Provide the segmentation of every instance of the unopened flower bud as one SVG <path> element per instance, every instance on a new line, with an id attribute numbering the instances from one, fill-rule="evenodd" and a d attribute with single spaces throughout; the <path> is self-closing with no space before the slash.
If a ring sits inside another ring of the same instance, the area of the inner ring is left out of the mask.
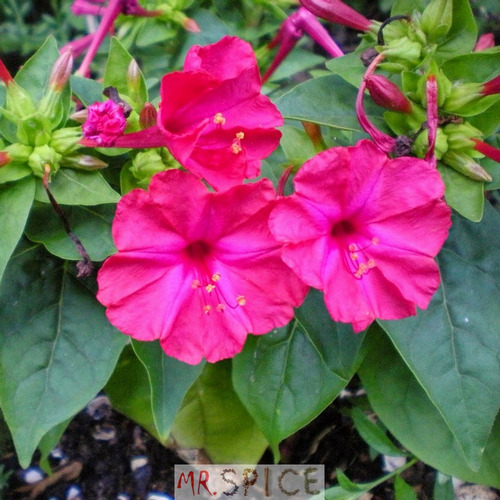
<path id="1" fill-rule="evenodd" d="M 136 61 L 132 59 L 129 64 L 127 71 L 127 85 L 130 92 L 132 94 L 140 92 L 141 82 L 141 72 L 139 67 Z"/>
<path id="2" fill-rule="evenodd" d="M 482 132 L 468 123 L 450 123 L 445 126 L 443 130 L 447 137 L 449 149 L 456 150 L 467 150 L 474 149 L 475 144 L 473 140 L 475 138 L 482 137 Z"/>
<path id="3" fill-rule="evenodd" d="M 431 42 L 433 42 L 447 34 L 451 28 L 453 15 L 453 0 L 432 0 L 423 11 L 420 23 L 421 28 Z"/>
<path id="4" fill-rule="evenodd" d="M 56 61 L 53 67 L 49 80 L 49 87 L 53 89 L 56 92 L 61 92 L 65 87 L 71 75 L 73 66 L 73 55 L 72 50 L 67 50 L 62 53 Z"/>
<path id="5" fill-rule="evenodd" d="M 404 113 L 411 113 L 412 109 L 411 103 L 396 85 L 384 76 L 380 75 L 370 75 L 366 80 L 366 85 L 370 95 L 374 102 L 380 106 L 393 111 L 398 111 Z"/>
<path id="6" fill-rule="evenodd" d="M 3 114 L 9 119 L 15 120 L 25 118 L 36 113 L 36 107 L 34 102 L 30 95 L 21 87 L 17 83 L 12 77 L 2 61 L 0 59 L 0 79 L 2 79 L 6 86 L 6 102 L 5 107 L 8 112 L 12 113 L 12 118 L 8 117 L 6 113 Z"/>
<path id="7" fill-rule="evenodd" d="M 3 167 L 8 164 L 12 161 L 12 159 L 7 151 L 0 151 L 0 168 Z"/>
<path id="8" fill-rule="evenodd" d="M 500 94 L 500 75 L 499 75 L 494 78 L 483 84 L 481 90 L 481 95 L 485 96 L 497 94 Z"/>
<path id="9" fill-rule="evenodd" d="M 474 149 L 482 154 L 487 157 L 499 163 L 500 163 L 500 150 L 478 139 L 473 139 L 474 145 L 475 143 Z"/>
<path id="10" fill-rule="evenodd" d="M 189 32 L 194 33 L 200 33 L 201 31 L 200 27 L 199 26 L 194 19 L 188 17 L 184 20 L 183 25 L 184 29 Z"/>
<path id="11" fill-rule="evenodd" d="M 82 134 L 81 127 L 67 127 L 56 130 L 52 134 L 52 136 L 48 144 L 53 148 L 59 153 L 63 155 L 67 155 L 72 153 L 80 147 L 79 142 L 82 138 Z"/>
<path id="12" fill-rule="evenodd" d="M 31 116 L 20 121 L 18 126 L 17 135 L 18 138 L 21 143 L 32 146 L 41 146 L 46 144 L 49 142 L 51 135 L 51 124 L 46 118 L 38 116 Z"/>
<path id="13" fill-rule="evenodd" d="M 88 107 L 88 117 L 82 128 L 83 134 L 85 138 L 94 140 L 99 146 L 108 147 L 113 145 L 116 139 L 122 135 L 126 127 L 126 121 L 123 109 L 120 105 L 110 99 L 104 102 L 96 102 Z"/>
<path id="14" fill-rule="evenodd" d="M 145 129 L 156 125 L 157 121 L 157 110 L 150 102 L 146 102 L 140 113 L 139 120 L 140 125 L 141 129 Z"/>
<path id="15" fill-rule="evenodd" d="M 389 62 L 384 63 L 384 67 L 396 71 L 400 71 L 406 69 L 410 69 L 419 64 L 422 52 L 422 46 L 419 42 L 411 41 L 406 35 L 404 37 L 390 41 L 388 44 L 380 47 L 380 51 L 386 55 Z"/>
<path id="16" fill-rule="evenodd" d="M 65 156 L 61 161 L 65 166 L 78 169 L 90 171 L 101 169 L 106 167 L 107 163 L 94 156 L 82 154 L 75 155 Z"/>
<path id="17" fill-rule="evenodd" d="M 493 47 L 495 46 L 495 38 L 493 33 L 486 33 L 482 35 L 481 35 L 477 41 L 475 47 L 474 45 L 473 51 L 476 52 L 482 51 Z"/>
<path id="18" fill-rule="evenodd" d="M 443 156 L 442 160 L 449 166 L 466 176 L 476 181 L 491 182 L 492 178 L 483 168 L 468 155 L 466 153 L 459 151 L 448 151 Z"/>
<path id="19" fill-rule="evenodd" d="M 333 23 L 344 25 L 361 31 L 369 31 L 372 27 L 372 22 L 362 15 L 344 3 L 340 0 L 300 0 L 301 5 L 304 7 L 314 15 Z"/>
<path id="20" fill-rule="evenodd" d="M 83 124 L 87 119 L 88 117 L 88 110 L 89 109 L 85 108 L 78 111 L 77 111 L 70 115 L 70 119 L 72 120 Z"/>
<path id="21" fill-rule="evenodd" d="M 147 188 L 153 175 L 157 173 L 173 167 L 178 167 L 174 160 L 171 165 L 165 163 L 161 155 L 156 150 L 147 150 L 149 151 L 139 152 L 132 161 L 132 166 L 130 167 L 130 171 L 137 182 L 137 185 L 143 188 Z"/>
<path id="22" fill-rule="evenodd" d="M 18 143 L 14 143 L 3 149 L 8 154 L 10 158 L 13 163 L 26 163 L 29 157 L 33 151 L 33 147 L 24 144 Z"/>
<path id="23" fill-rule="evenodd" d="M 52 173 L 56 172 L 60 167 L 60 161 L 63 156 L 47 145 L 38 147 L 35 147 L 28 159 L 28 164 L 31 168 L 36 176 L 43 178 L 45 174 L 45 168 L 48 164 Z"/>

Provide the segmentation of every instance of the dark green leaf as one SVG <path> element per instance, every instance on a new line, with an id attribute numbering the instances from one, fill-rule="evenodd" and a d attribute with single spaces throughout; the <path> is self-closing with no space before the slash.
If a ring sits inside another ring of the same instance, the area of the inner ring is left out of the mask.
<path id="1" fill-rule="evenodd" d="M 477 222 L 481 220 L 483 214 L 484 200 L 484 183 L 471 179 L 456 171 L 452 168 L 439 162 L 438 166 L 438 170 L 445 185 L 445 199 L 449 206 L 471 221 Z"/>
<path id="2" fill-rule="evenodd" d="M 274 330 L 266 335 L 249 337 L 242 353 L 233 359 L 233 380 L 236 391 L 272 446 L 275 454 L 280 441 L 305 425 L 320 413 L 340 392 L 346 385 L 354 373 L 361 359 L 360 349 L 364 335 L 354 335 L 351 326 L 333 322 L 323 303 L 323 294 L 312 289 L 301 307 L 296 312 L 296 318 L 288 326 Z"/>
<path id="3" fill-rule="evenodd" d="M 400 15 L 412 15 L 414 11 L 422 12 L 426 4 L 428 3 L 427 0 L 395 0 L 392 7 L 391 12 L 391 16 Z"/>
<path id="4" fill-rule="evenodd" d="M 276 100 L 276 104 L 285 118 L 308 121 L 340 129 L 361 131 L 356 114 L 355 105 L 357 89 L 338 75 L 329 75 L 312 79 L 298 85 Z M 377 126 L 381 126 L 382 119 L 369 116 Z M 370 110 L 374 108 L 367 101 L 366 105 L 367 111 L 371 116 Z"/>
<path id="5" fill-rule="evenodd" d="M 453 225 L 448 239 L 438 258 L 442 279 L 442 285 L 426 311 L 422 311 L 415 317 L 403 320 L 381 323 L 404 360 L 439 411 L 453 434 L 470 468 L 477 469 L 480 465 L 482 453 L 500 406 L 500 367 L 499 363 L 500 343 L 500 243 L 494 234 L 500 225 L 500 216 L 487 203 L 482 223 L 473 223 L 457 215 L 453 217 Z"/>
<path id="6" fill-rule="evenodd" d="M 116 207 L 115 205 L 99 205 L 94 207 L 80 206 L 62 206 L 72 232 L 79 238 L 93 261 L 102 261 L 116 251 L 111 234 L 111 226 Z M 43 243 L 49 252 L 63 259 L 70 260 L 80 260 L 81 256 L 76 249 L 74 242 L 67 235 L 60 219 L 50 204 L 36 202 L 26 228 L 26 235 L 34 242 Z"/>
<path id="7" fill-rule="evenodd" d="M 457 440 L 450 430 L 442 416 L 389 340 L 383 333 L 371 328 L 368 340 L 367 355 L 358 371 L 373 409 L 395 437 L 421 460 L 442 472 L 467 481 L 499 487 L 500 483 L 500 418 L 497 418 L 485 448 L 479 470 L 474 472 L 467 464 Z M 420 330 L 415 333 L 408 331 L 407 335 L 415 337 L 426 333 Z M 474 353 L 469 356 L 474 359 Z"/>
<path id="8" fill-rule="evenodd" d="M 0 222 L 1 234 L 0 257 L 0 281 L 12 253 L 15 249 L 23 233 L 24 229 L 33 201 L 35 190 L 35 180 L 32 176 L 15 182 L 0 185 Z"/>
<path id="9" fill-rule="evenodd" d="M 74 75 L 70 79 L 71 87 L 73 92 L 82 103 L 86 106 L 88 106 L 96 102 L 101 102 L 103 99 L 102 88 L 103 90 L 103 84 L 94 80 Z"/>
<path id="10" fill-rule="evenodd" d="M 127 75 L 129 64 L 133 61 L 133 57 L 127 51 L 116 38 L 112 38 L 109 55 L 103 79 L 103 87 L 105 88 L 110 86 L 116 88 L 122 96 L 128 96 L 132 100 L 131 104 L 138 113 L 144 104 L 148 99 L 146 84 L 142 72 L 139 72 L 138 92 L 132 92 L 128 83 Z"/>
<path id="11" fill-rule="evenodd" d="M 47 432 L 76 413 L 103 387 L 110 375 L 126 340 L 106 319 L 104 309 L 81 283 L 67 271 L 66 264 L 45 254 L 41 247 L 23 244 L 15 253 L 6 270 L 0 292 L 0 302 L 3 306 L 0 313 L 0 399 L 5 418 L 11 431 L 21 466 L 26 467 L 30 462 L 32 454 L 40 441 Z"/>
<path id="12" fill-rule="evenodd" d="M 391 441 L 383 430 L 375 423 L 371 420 L 358 408 L 354 407 L 350 412 L 352 418 L 357 431 L 358 431 L 364 441 L 381 454 L 392 456 L 407 456 L 407 454 L 401 450 Z"/>
<path id="13" fill-rule="evenodd" d="M 90 206 L 104 204 L 117 203 L 121 196 L 115 191 L 114 191 L 99 172 L 95 171 L 84 171 L 65 168 L 59 170 L 54 176 L 50 184 L 51 191 L 58 203 L 64 205 L 79 205 Z M 36 184 L 36 189 L 35 200 L 49 204 L 49 200 L 40 180 Z"/>
<path id="14" fill-rule="evenodd" d="M 400 475 L 396 475 L 394 482 L 395 500 L 417 500 L 417 494 L 415 490 L 402 479 Z"/>
<path id="15" fill-rule="evenodd" d="M 213 364 L 206 364 L 203 372 L 188 392 L 181 409 L 177 415 L 172 431 L 172 436 L 180 447 L 204 449 L 209 456 L 213 463 L 244 463 L 253 464 L 258 462 L 267 446 L 266 440 L 232 388 L 231 379 L 231 364 L 228 360 Z"/>
<path id="16" fill-rule="evenodd" d="M 15 77 L 16 82 L 25 90 L 29 93 L 35 102 L 38 102 L 42 97 L 47 89 L 48 83 L 53 65 L 59 56 L 57 44 L 54 38 L 50 36 L 34 55 L 25 63 Z"/>
<path id="17" fill-rule="evenodd" d="M 166 355 L 158 342 L 143 342 L 133 341 L 132 345 L 137 356 L 144 365 L 148 374 L 151 391 L 152 410 L 157 433 L 164 442 L 169 436 L 171 426 L 187 392 L 202 371 L 204 363 L 194 366 L 186 364 Z"/>
<path id="18" fill-rule="evenodd" d="M 152 411 L 151 398 L 151 388 L 147 372 L 142 363 L 137 357 L 131 345 L 126 345 L 120 356 L 119 360 L 110 378 L 105 387 L 105 392 L 110 399 L 113 407 L 120 412 L 146 429 L 152 435 L 157 439 L 164 444 L 157 433 Z"/>

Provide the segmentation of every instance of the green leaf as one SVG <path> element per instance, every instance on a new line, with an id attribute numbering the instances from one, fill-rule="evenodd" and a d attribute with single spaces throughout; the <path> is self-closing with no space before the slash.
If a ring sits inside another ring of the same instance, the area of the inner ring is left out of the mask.
<path id="1" fill-rule="evenodd" d="M 394 482 L 395 500 L 417 500 L 417 495 L 415 490 L 402 479 L 400 475 L 396 475 Z"/>
<path id="2" fill-rule="evenodd" d="M 469 0 L 453 0 L 453 18 L 451 28 L 447 34 L 444 42 L 439 45 L 434 56 L 435 61 L 441 62 L 461 54 L 471 52 L 477 40 L 478 33 L 476 24 Z"/>
<path id="3" fill-rule="evenodd" d="M 20 463 L 24 468 L 30 463 L 31 457 L 39 442 L 47 432 L 79 411 L 103 387 L 110 375 L 126 340 L 106 319 L 104 309 L 86 287 L 67 271 L 66 264 L 45 254 L 41 247 L 28 245 L 23 243 L 12 258 L 6 270 L 0 292 L 0 302 L 4 306 L 0 311 L 0 399 L 5 418 L 11 431 Z"/>
<path id="4" fill-rule="evenodd" d="M 140 425 L 163 444 L 166 444 L 157 433 L 156 427 L 152 411 L 151 398 L 151 389 L 147 372 L 143 364 L 136 355 L 130 344 L 125 346 L 122 352 L 114 370 L 104 389 L 112 404 L 113 408 L 126 416 Z"/>
<path id="5" fill-rule="evenodd" d="M 157 433 L 162 441 L 166 441 L 169 435 L 172 424 L 187 392 L 203 370 L 204 362 L 194 366 L 186 364 L 166 355 L 158 342 L 144 342 L 132 341 L 133 348 L 137 356 L 143 364 L 148 374 L 151 392 L 152 411 Z"/>
<path id="6" fill-rule="evenodd" d="M 394 456 L 407 456 L 408 454 L 404 452 L 395 445 L 378 425 L 371 420 L 357 407 L 353 407 L 350 412 L 350 415 L 358 432 L 366 443 L 380 453 L 385 455 Z"/>
<path id="7" fill-rule="evenodd" d="M 103 87 L 115 87 L 122 96 L 127 96 L 131 98 L 134 109 L 139 112 L 144 104 L 148 99 L 148 95 L 144 77 L 141 71 L 139 75 L 139 87 L 138 92 L 132 93 L 127 80 L 127 73 L 129 65 L 134 59 L 116 38 L 112 38 L 110 48 L 109 55 L 106 66 L 103 79 Z"/>
<path id="8" fill-rule="evenodd" d="M 22 67 L 15 77 L 16 82 L 25 90 L 29 93 L 35 102 L 38 102 L 42 97 L 47 89 L 48 83 L 53 66 L 59 56 L 59 53 L 56 41 L 53 36 L 49 36 L 42 46 L 39 49 Z"/>
<path id="9" fill-rule="evenodd" d="M 72 75 L 70 78 L 71 89 L 78 99 L 87 107 L 96 102 L 101 102 L 104 98 L 102 93 L 103 87 L 102 83 L 96 81 L 88 78 Z"/>
<path id="10" fill-rule="evenodd" d="M 476 224 L 454 215 L 450 235 L 438 258 L 443 283 L 426 311 L 419 312 L 418 316 L 398 321 L 385 321 L 381 323 L 404 360 L 441 414 L 454 436 L 470 468 L 475 470 L 479 468 L 483 451 L 500 406 L 500 366 L 498 362 L 500 346 L 500 245 L 494 234 L 500 225 L 500 215 L 487 203 L 482 223 Z"/>
<path id="11" fill-rule="evenodd" d="M 23 233 L 24 229 L 33 201 L 35 190 L 35 179 L 30 177 L 16 182 L 0 185 L 0 224 L 1 232 L 0 257 L 0 281 L 12 253 L 15 249 Z"/>
<path id="12" fill-rule="evenodd" d="M 116 203 L 120 200 L 120 195 L 114 191 L 100 173 L 96 171 L 85 171 L 69 169 L 60 169 L 54 176 L 49 186 L 53 195 L 59 204 L 66 205 L 79 205 L 90 206 L 103 204 Z M 49 203 L 48 197 L 42 185 L 41 181 L 38 181 L 36 187 L 35 199 L 45 203 Z"/>
<path id="13" fill-rule="evenodd" d="M 304 120 L 339 129 L 361 131 L 355 109 L 357 89 L 338 75 L 330 75 L 312 79 L 298 85 L 277 99 L 275 103 L 285 118 L 296 120 Z M 365 107 L 376 127 L 383 127 L 381 118 L 372 116 L 373 105 L 368 101 Z"/>
<path id="14" fill-rule="evenodd" d="M 0 184 L 16 181 L 32 174 L 33 170 L 25 164 L 20 164 L 10 163 L 0 168 Z"/>
<path id="15" fill-rule="evenodd" d="M 231 361 L 223 361 L 215 364 L 206 364 L 203 372 L 188 392 L 172 428 L 172 436 L 180 447 L 204 449 L 214 463 L 243 463 L 254 464 L 258 462 L 267 446 L 267 441 L 243 405 L 234 391 L 231 382 Z"/>
<path id="16" fill-rule="evenodd" d="M 400 15 L 411 15 L 415 11 L 422 12 L 426 4 L 428 3 L 427 0 L 394 0 L 394 2 L 391 11 L 391 16 Z"/>
<path id="17" fill-rule="evenodd" d="M 437 471 L 433 492 L 433 498 L 441 500 L 455 500 L 454 489 L 452 479 L 451 477 L 441 473 Z"/>
<path id="18" fill-rule="evenodd" d="M 460 55 L 449 60 L 444 63 L 441 68 L 447 77 L 452 81 L 456 81 L 462 83 L 483 83 L 492 79 L 498 75 L 498 69 L 500 66 L 500 47 L 496 47 L 489 50 L 469 53 Z"/>
<path id="19" fill-rule="evenodd" d="M 59 442 L 63 434 L 70 423 L 71 419 L 68 419 L 60 423 L 55 426 L 46 433 L 40 441 L 38 448 L 40 451 L 40 465 L 43 470 L 49 475 L 52 471 L 48 458 L 51 452 L 56 446 Z"/>
<path id="20" fill-rule="evenodd" d="M 458 443 L 442 416 L 389 340 L 382 332 L 372 328 L 368 339 L 367 354 L 358 372 L 373 409 L 395 437 L 421 460 L 440 471 L 466 481 L 490 485 L 498 488 L 500 484 L 500 417 L 497 418 L 484 452 L 479 470 L 475 472 L 468 466 Z M 408 331 L 406 335 L 416 337 L 426 334 L 422 329 L 415 333 Z M 476 354 L 472 351 L 469 355 L 473 359 Z M 476 361 L 471 358 L 471 363 L 476 365 Z"/>
<path id="21" fill-rule="evenodd" d="M 326 66 L 329 70 L 343 78 L 354 87 L 358 88 L 362 81 L 364 75 L 366 71 L 366 67 L 361 63 L 360 54 L 356 52 L 352 52 L 341 57 L 333 58 L 326 63 Z"/>
<path id="22" fill-rule="evenodd" d="M 286 125 L 281 128 L 282 136 L 280 144 L 288 161 L 295 165 L 301 165 L 317 153 L 311 140 L 303 129 L 287 125 Z"/>
<path id="23" fill-rule="evenodd" d="M 324 305 L 322 293 L 312 289 L 303 304 L 296 312 L 296 317 L 288 326 L 274 330 L 266 335 L 249 337 L 242 352 L 233 359 L 233 383 L 237 393 L 270 443 L 276 456 L 278 456 L 278 445 L 280 441 L 305 425 L 315 417 L 341 392 L 353 375 L 360 361 L 363 335 L 354 335 L 350 325 L 334 323 Z"/>
<path id="24" fill-rule="evenodd" d="M 438 170 L 445 185 L 445 198 L 448 205 L 466 218 L 474 222 L 478 222 L 482 219 L 484 204 L 484 183 L 471 179 L 456 171 L 452 168 L 439 162 L 438 165 Z"/>
<path id="25" fill-rule="evenodd" d="M 116 251 L 111 234 L 111 226 L 117 205 L 99 205 L 94 207 L 80 206 L 65 206 L 61 207 L 65 214 L 72 232 L 79 238 L 93 261 L 102 261 Z M 30 240 L 44 245 L 49 252 L 63 259 L 70 260 L 80 260 L 81 256 L 76 249 L 74 242 L 68 236 L 59 218 L 50 204 L 36 202 L 31 213 L 26 229 L 26 234 Z"/>

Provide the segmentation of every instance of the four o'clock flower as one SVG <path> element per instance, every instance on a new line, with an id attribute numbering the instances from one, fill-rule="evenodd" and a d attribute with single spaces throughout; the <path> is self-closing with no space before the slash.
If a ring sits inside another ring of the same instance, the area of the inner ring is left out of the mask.
<path id="1" fill-rule="evenodd" d="M 88 107 L 88 113 L 86 121 L 82 126 L 82 130 L 84 137 L 95 142 L 95 146 L 109 147 L 113 145 L 118 137 L 121 137 L 126 127 L 126 119 L 124 113 L 123 107 L 118 104 L 111 99 L 104 102 L 96 102 Z"/>
<path id="2" fill-rule="evenodd" d="M 332 148 L 317 155 L 303 165 L 294 179 L 295 194 L 279 201 L 270 218 L 270 230 L 283 245 L 282 258 L 307 284 L 324 291 L 326 306 L 334 320 L 353 324 L 354 332 L 362 331 L 376 318 L 389 320 L 401 318 L 416 314 L 416 307 L 426 308 L 440 281 L 439 269 L 434 259 L 446 239 L 451 222 L 450 209 L 442 199 L 444 187 L 438 172 L 426 160 L 409 157 L 390 159 L 370 141 L 362 140 L 356 146 Z"/>
<path id="3" fill-rule="evenodd" d="M 294 47 L 305 32 L 329 53 L 333 57 L 338 57 L 344 55 L 343 51 L 339 48 L 328 32 L 311 12 L 301 6 L 297 11 L 290 15 L 282 24 L 275 37 L 269 44 L 269 49 L 279 45 L 278 51 L 274 59 L 262 78 L 262 82 L 267 81 L 272 74 Z"/>
<path id="4" fill-rule="evenodd" d="M 271 182 L 265 179 L 252 184 L 239 185 L 223 191 L 209 192 L 204 184 L 187 171 L 169 170 L 153 176 L 148 192 L 138 188 L 124 196 L 119 203 L 112 230 L 118 252 L 106 260 L 98 275 L 98 300 L 106 306 L 108 319 L 121 331 L 139 340 L 159 340 L 166 353 L 190 364 L 199 363 L 203 357 L 212 362 L 233 356 L 241 350 L 248 333 L 263 334 L 288 323 L 293 317 L 293 307 L 300 305 L 308 289 L 280 258 L 281 246 L 269 232 L 268 224 L 269 214 L 276 200 Z"/>
<path id="5" fill-rule="evenodd" d="M 302 6 L 317 16 L 328 21 L 346 26 L 362 31 L 369 31 L 372 27 L 372 22 L 340 0 L 299 0 Z"/>
<path id="6" fill-rule="evenodd" d="M 166 147 L 177 161 L 197 176 L 204 179 L 215 189 L 222 189 L 239 184 L 246 178 L 253 178 L 259 175 L 261 160 L 269 155 L 279 144 L 281 133 L 277 128 L 283 124 L 283 119 L 279 111 L 269 98 L 261 94 L 261 82 L 256 59 L 250 44 L 236 37 L 224 37 L 217 43 L 205 46 L 194 46 L 188 51 L 183 70 L 167 74 L 161 79 L 161 101 L 155 126 L 119 137 L 114 143 L 115 147 L 135 148 Z M 92 141 L 83 140 L 82 145 L 96 146 Z"/>

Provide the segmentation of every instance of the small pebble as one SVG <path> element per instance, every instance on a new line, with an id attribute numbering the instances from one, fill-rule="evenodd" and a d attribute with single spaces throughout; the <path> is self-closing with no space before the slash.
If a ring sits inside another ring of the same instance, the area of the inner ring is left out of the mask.
<path id="1" fill-rule="evenodd" d="M 49 458 L 53 461 L 58 465 L 63 465 L 68 462 L 68 458 L 67 456 L 62 449 L 61 449 L 57 447 L 50 452 Z"/>
<path id="2" fill-rule="evenodd" d="M 95 440 L 100 441 L 111 441 L 115 439 L 116 435 L 116 430 L 114 426 L 107 424 L 97 425 L 92 434 Z"/>
<path id="3" fill-rule="evenodd" d="M 131 500 L 131 496 L 126 493 L 119 493 L 116 498 L 116 500 Z"/>
<path id="4" fill-rule="evenodd" d="M 498 500 L 500 497 L 492 490 L 486 486 L 478 485 L 472 484 L 474 485 L 464 485 L 459 487 L 455 492 L 455 496 L 456 500 Z"/>
<path id="5" fill-rule="evenodd" d="M 174 500 L 174 498 L 165 493 L 157 492 L 149 492 L 147 495 L 146 500 Z"/>
<path id="6" fill-rule="evenodd" d="M 111 405 L 110 401 L 108 397 L 104 395 L 97 395 L 93 400 L 89 402 L 86 408 L 87 413 L 95 420 L 101 420 L 111 414 Z"/>
<path id="7" fill-rule="evenodd" d="M 132 457 L 130 462 L 131 470 L 134 472 L 138 469 L 148 464 L 149 461 L 146 455 L 139 455 L 137 456 Z"/>
<path id="8" fill-rule="evenodd" d="M 382 470 L 388 473 L 392 472 L 406 463 L 407 458 L 403 456 L 396 456 L 382 455 Z"/>
<path id="9" fill-rule="evenodd" d="M 28 484 L 32 484 L 36 483 L 40 481 L 44 478 L 45 475 L 42 470 L 37 467 L 31 467 L 21 471 L 20 476 L 23 481 Z"/>
<path id="10" fill-rule="evenodd" d="M 80 487 L 76 485 L 73 485 L 69 486 L 66 492 L 66 500 L 84 500 L 84 498 L 82 494 L 82 491 Z"/>

